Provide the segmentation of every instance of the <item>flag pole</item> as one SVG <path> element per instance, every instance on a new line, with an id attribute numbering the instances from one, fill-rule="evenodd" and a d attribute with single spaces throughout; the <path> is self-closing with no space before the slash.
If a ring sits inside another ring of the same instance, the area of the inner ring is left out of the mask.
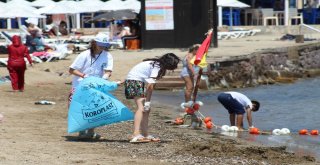
<path id="1" fill-rule="evenodd" d="M 195 61 L 194 62 L 195 65 L 201 64 L 201 62 L 205 57 L 208 51 L 208 49 L 210 45 L 212 34 L 212 29 L 209 29 L 207 33 L 206 32 L 207 37 L 203 42 L 199 48 L 197 52 Z M 193 101 L 195 102 L 196 100 L 198 91 L 200 84 L 201 77 L 203 73 L 203 69 L 202 66 L 199 66 L 200 69 L 199 70 L 198 75 L 196 81 L 196 82 L 193 93 Z"/>
<path id="2" fill-rule="evenodd" d="M 199 72 L 197 77 L 196 82 L 194 89 L 193 96 L 193 100 L 195 103 L 197 96 L 198 91 L 200 84 L 201 77 L 203 70 L 200 66 Z"/>

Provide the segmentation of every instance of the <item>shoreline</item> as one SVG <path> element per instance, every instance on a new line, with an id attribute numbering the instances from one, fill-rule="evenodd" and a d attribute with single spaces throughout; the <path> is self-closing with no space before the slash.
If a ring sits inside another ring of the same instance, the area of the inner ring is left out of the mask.
<path id="1" fill-rule="evenodd" d="M 299 156 L 286 152 L 283 147 L 268 147 L 239 139 L 227 137 L 216 133 L 209 134 L 204 130 L 195 130 L 179 128 L 168 124 L 163 121 L 177 118 L 178 114 L 169 107 L 159 104 L 154 105 L 150 118 L 150 133 L 160 137 L 163 142 L 157 143 L 131 144 L 128 139 L 132 132 L 133 122 L 127 122 L 105 126 L 97 128 L 97 132 L 102 134 L 108 140 L 102 141 L 93 141 L 85 142 L 76 140 L 77 134 L 67 134 L 67 99 L 70 88 L 71 77 L 68 73 L 68 67 L 77 55 L 70 55 L 67 59 L 46 63 L 37 64 L 33 67 L 29 67 L 26 71 L 26 87 L 24 92 L 12 93 L 10 83 L 0 84 L 0 113 L 4 115 L 4 121 L 0 123 L 0 144 L 2 148 L 0 155 L 0 164 L 110 164 L 224 164 L 315 164 L 320 163 L 310 156 Z M 160 55 L 164 52 L 174 52 L 180 57 L 184 57 L 185 51 L 174 49 L 159 49 L 159 50 L 140 52 L 110 51 L 114 58 L 114 64 L 115 70 L 111 80 L 123 79 L 132 66 L 144 59 Z M 114 94 L 131 109 L 133 109 L 133 103 L 124 99 L 123 89 L 119 88 Z M 34 103 L 40 100 L 55 101 L 56 105 L 35 105 Z M 9 75 L 6 67 L 0 67 L 0 76 Z"/>
<path id="2" fill-rule="evenodd" d="M 243 139 L 225 136 L 219 133 L 209 132 L 205 129 L 182 128 L 176 125 L 175 126 L 164 122 L 168 120 L 173 119 L 179 115 L 176 111 L 170 110 L 171 106 L 165 106 L 162 104 L 156 104 L 151 112 L 149 129 L 151 133 L 161 138 L 162 142 L 158 143 L 136 144 L 137 147 L 132 148 L 123 146 L 119 149 L 128 153 L 133 158 L 138 158 L 142 159 L 147 155 L 147 157 L 162 163 L 197 164 L 236 164 L 240 163 L 247 164 L 300 164 L 317 163 L 316 159 L 310 156 L 299 156 L 293 153 L 287 152 L 285 146 L 275 147 L 266 146 L 256 142 L 250 142 Z M 129 128 L 131 123 L 127 123 L 100 127 L 98 130 L 104 132 L 112 131 L 113 129 L 120 130 L 127 130 L 129 124 Z M 110 144 L 107 141 L 107 146 L 118 148 L 121 143 L 114 142 Z M 124 134 L 120 131 L 111 137 L 112 141 L 119 137 L 117 134 Z M 116 95 L 122 93 L 118 90 Z M 126 140 L 122 136 L 121 140 Z M 122 128 L 124 124 L 126 128 Z M 131 130 L 129 129 L 129 136 Z"/>

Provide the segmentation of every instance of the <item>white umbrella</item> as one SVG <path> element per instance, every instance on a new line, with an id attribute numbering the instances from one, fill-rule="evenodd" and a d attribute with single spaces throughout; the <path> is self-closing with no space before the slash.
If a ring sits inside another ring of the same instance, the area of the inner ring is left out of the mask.
<path id="1" fill-rule="evenodd" d="M 218 0 L 217 2 L 217 6 L 225 7 L 229 7 L 240 8 L 250 7 L 250 6 L 246 4 L 236 0 Z"/>
<path id="2" fill-rule="evenodd" d="M 16 10 L 14 10 L 7 8 L 1 8 L 5 10 L 1 10 L 0 15 L 1 18 L 14 18 L 18 17 L 27 18 L 45 18 L 45 16 L 35 13 L 33 10 L 30 10 L 26 8 L 24 8 L 20 6 L 16 6 L 14 9 Z"/>
<path id="3" fill-rule="evenodd" d="M 106 3 L 99 0 L 83 0 L 81 1 L 77 1 L 76 4 L 80 9 L 81 11 L 81 13 L 89 13 L 96 12 L 102 10 L 105 4 Z"/>
<path id="4" fill-rule="evenodd" d="M 36 8 L 31 6 L 30 2 L 29 2 L 22 0 L 21 2 L 16 0 L 13 0 L 11 1 L 7 3 L 6 2 L 4 7 L 8 9 L 15 10 L 16 10 L 17 6 L 18 7 L 25 9 L 32 10 L 33 12 L 37 9 Z"/>
<path id="5" fill-rule="evenodd" d="M 31 2 L 24 0 L 12 0 L 6 3 L 7 4 L 12 4 L 18 6 L 31 6 Z"/>
<path id="6" fill-rule="evenodd" d="M 118 10 L 123 10 L 128 9 L 125 5 L 124 1 L 118 0 L 110 0 L 106 2 L 105 3 L 102 9 L 100 10 L 103 11 Z"/>
<path id="7" fill-rule="evenodd" d="M 250 6 L 246 4 L 236 0 L 219 0 L 217 1 L 217 5 L 219 8 L 219 26 L 222 26 L 222 7 L 230 7 L 230 18 L 228 19 L 233 20 L 232 15 L 232 8 L 243 8 L 250 7 Z M 230 23 L 230 27 L 232 27 L 232 20 Z"/>
<path id="8" fill-rule="evenodd" d="M 141 8 L 141 2 L 140 2 L 136 0 L 128 0 L 124 1 L 124 6 L 128 7 L 128 9 L 135 11 L 137 13 L 139 13 Z"/>
<path id="9" fill-rule="evenodd" d="M 31 6 L 40 7 L 50 6 L 55 4 L 55 2 L 51 0 L 38 0 L 31 2 Z"/>
<path id="10" fill-rule="evenodd" d="M 56 3 L 55 3 L 52 5 L 41 8 L 36 11 L 37 13 L 46 14 L 72 14 L 79 13 L 79 10 L 77 9 L 76 2 L 74 1 L 61 1 Z"/>

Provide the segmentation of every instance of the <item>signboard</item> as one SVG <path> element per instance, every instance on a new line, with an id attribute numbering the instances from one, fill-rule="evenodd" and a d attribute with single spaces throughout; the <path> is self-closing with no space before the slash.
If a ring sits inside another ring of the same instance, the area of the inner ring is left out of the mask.
<path id="1" fill-rule="evenodd" d="M 146 0 L 145 3 L 145 7 L 146 15 L 145 13 L 146 19 L 146 30 L 172 30 L 174 29 L 173 10 L 173 0 Z"/>

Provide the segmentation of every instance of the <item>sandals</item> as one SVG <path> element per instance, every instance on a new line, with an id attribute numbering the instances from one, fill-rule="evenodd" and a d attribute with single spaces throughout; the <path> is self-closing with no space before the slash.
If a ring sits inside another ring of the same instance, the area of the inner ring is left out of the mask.
<path id="1" fill-rule="evenodd" d="M 130 143 L 144 143 L 151 142 L 151 140 L 146 138 L 140 134 L 138 135 L 137 135 L 133 137 L 132 138 L 130 141 Z"/>
<path id="2" fill-rule="evenodd" d="M 153 136 L 153 135 L 149 135 L 145 138 L 151 141 L 152 142 L 161 142 L 160 138 L 156 137 Z"/>
<path id="3" fill-rule="evenodd" d="M 79 137 L 79 139 L 86 140 L 84 139 L 89 140 L 104 140 L 105 138 L 100 135 L 96 133 L 92 134 L 81 134 L 77 137 Z"/>

